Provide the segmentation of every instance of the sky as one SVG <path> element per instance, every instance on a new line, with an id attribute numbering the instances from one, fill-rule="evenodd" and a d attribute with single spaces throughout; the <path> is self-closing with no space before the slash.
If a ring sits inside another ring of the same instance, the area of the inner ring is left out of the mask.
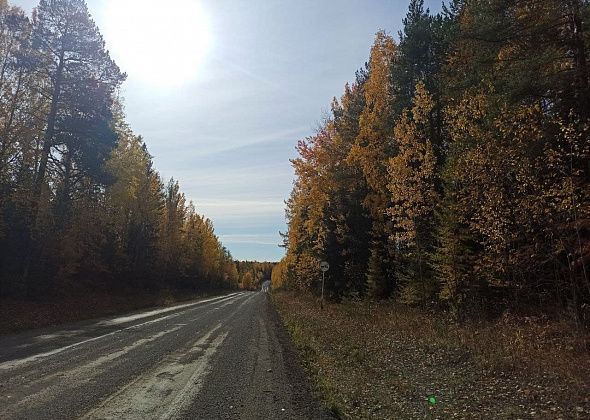
<path id="1" fill-rule="evenodd" d="M 284 253 L 279 232 L 285 232 L 284 200 L 289 196 L 294 176 L 289 159 L 294 158 L 296 141 L 313 134 L 334 97 L 341 97 L 345 83 L 354 80 L 355 71 L 366 63 L 375 33 L 381 29 L 397 35 L 410 0 L 166 0 L 87 0 L 88 7 L 104 38 L 112 56 L 128 77 L 122 89 L 127 119 L 134 132 L 143 136 L 157 169 L 165 180 L 174 176 L 188 200 L 193 201 L 198 212 L 213 220 L 217 235 L 237 260 L 278 261 Z M 30 12 L 38 0 L 8 0 Z M 439 11 L 442 0 L 425 0 L 432 11 Z"/>

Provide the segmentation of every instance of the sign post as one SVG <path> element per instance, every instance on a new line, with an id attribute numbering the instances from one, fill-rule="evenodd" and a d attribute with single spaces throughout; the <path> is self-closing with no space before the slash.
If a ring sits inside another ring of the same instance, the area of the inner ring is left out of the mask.
<path id="1" fill-rule="evenodd" d="M 325 276 L 325 272 L 329 270 L 329 263 L 326 261 L 322 261 L 320 264 L 320 268 L 322 272 L 322 277 L 321 296 L 321 307 L 323 310 L 324 298 L 324 290 Z"/>

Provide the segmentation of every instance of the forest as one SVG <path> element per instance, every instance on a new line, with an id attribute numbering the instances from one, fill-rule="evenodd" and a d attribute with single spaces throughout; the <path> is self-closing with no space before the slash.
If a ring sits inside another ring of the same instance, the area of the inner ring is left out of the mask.
<path id="1" fill-rule="evenodd" d="M 0 297 L 37 298 L 69 290 L 107 290 L 125 288 L 148 290 L 172 289 L 205 290 L 228 288 L 256 288 L 260 275 L 251 267 L 241 270 L 215 234 L 212 221 L 197 213 L 192 202 L 188 202 L 175 179 L 163 180 L 155 168 L 144 139 L 132 131 L 126 121 L 120 90 L 126 76 L 109 55 L 106 45 L 83 0 L 41 1 L 30 18 L 20 9 L 0 0 Z"/>
<path id="2" fill-rule="evenodd" d="M 298 157 L 291 161 L 297 176 L 285 210 L 289 229 L 283 236 L 287 254 L 273 270 L 273 287 L 319 293 L 321 279 L 318 262 L 325 259 L 331 265 L 326 277 L 326 290 L 331 298 L 386 298 L 413 305 L 441 305 L 458 319 L 475 312 L 494 312 L 505 308 L 565 311 L 577 320 L 589 320 L 590 282 L 588 275 L 590 251 L 590 83 L 588 57 L 590 45 L 590 3 L 586 0 L 455 0 L 444 3 L 441 13 L 431 13 L 421 0 L 412 0 L 398 36 L 377 31 L 368 62 L 357 72 L 354 81 L 346 86 L 315 134 L 297 143 Z"/>

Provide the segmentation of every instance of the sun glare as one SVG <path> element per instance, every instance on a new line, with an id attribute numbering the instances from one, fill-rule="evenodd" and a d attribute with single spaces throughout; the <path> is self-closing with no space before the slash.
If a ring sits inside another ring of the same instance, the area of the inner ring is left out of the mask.
<path id="1" fill-rule="evenodd" d="M 152 0 L 108 0 L 105 19 L 105 35 L 113 56 L 123 71 L 127 73 L 131 80 L 137 80 L 154 86 L 165 87 L 189 83 L 197 76 L 210 47 L 210 37 L 207 19 L 197 0 L 170 0 L 165 2 Z"/>

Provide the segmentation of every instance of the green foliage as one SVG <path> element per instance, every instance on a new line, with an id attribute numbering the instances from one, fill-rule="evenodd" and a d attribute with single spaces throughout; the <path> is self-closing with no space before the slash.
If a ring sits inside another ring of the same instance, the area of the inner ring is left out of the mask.
<path id="1" fill-rule="evenodd" d="M 401 114 L 403 110 L 411 107 L 415 94 L 415 87 L 420 82 L 425 84 L 426 89 L 432 92 L 437 92 L 437 82 L 436 77 L 442 64 L 446 45 L 444 37 L 445 22 L 442 16 L 432 16 L 424 6 L 424 0 L 411 0 L 406 17 L 403 21 L 403 30 L 399 33 L 400 38 L 397 57 L 393 64 L 393 75 L 392 81 L 394 93 L 394 103 L 396 114 Z"/>

